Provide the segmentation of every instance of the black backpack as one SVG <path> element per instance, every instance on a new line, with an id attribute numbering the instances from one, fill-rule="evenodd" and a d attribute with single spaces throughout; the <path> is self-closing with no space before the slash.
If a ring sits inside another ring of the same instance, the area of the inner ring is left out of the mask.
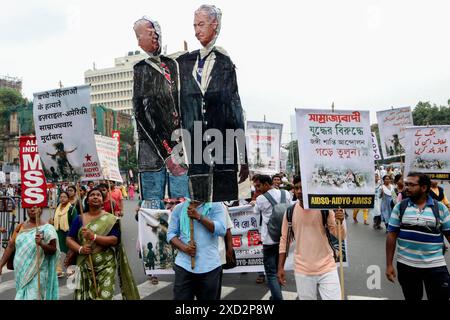
<path id="1" fill-rule="evenodd" d="M 433 227 L 408 226 L 403 224 L 402 219 L 407 207 L 408 207 L 409 199 L 405 199 L 400 202 L 399 213 L 400 228 L 408 230 L 414 230 L 426 233 L 438 234 L 442 234 L 442 225 L 440 221 L 439 208 L 439 202 L 433 198 L 433 205 L 432 209 L 434 216 L 436 220 L 436 225 Z M 443 254 L 445 254 L 446 250 L 444 239 L 442 237 L 443 243 Z"/>
<path id="2" fill-rule="evenodd" d="M 333 257 L 336 263 L 339 261 L 339 254 L 338 256 L 339 249 L 339 245 L 338 240 L 331 233 L 328 227 L 327 221 L 329 213 L 329 210 L 321 210 L 322 221 L 329 244 L 333 252 Z M 288 231 L 286 243 L 286 258 L 288 255 L 290 243 L 295 237 L 292 227 L 292 218 L 295 204 L 288 208 L 286 212 L 286 216 L 288 223 Z"/>

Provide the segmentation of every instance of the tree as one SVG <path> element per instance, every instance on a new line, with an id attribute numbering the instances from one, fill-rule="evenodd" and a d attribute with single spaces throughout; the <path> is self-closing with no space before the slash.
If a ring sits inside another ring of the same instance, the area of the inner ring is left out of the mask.
<path id="1" fill-rule="evenodd" d="M 22 96 L 20 92 L 14 89 L 8 88 L 0 88 L 0 119 L 1 123 L 6 124 L 9 120 L 9 109 L 15 106 L 22 104 L 24 104 L 26 101 Z"/>
<path id="2" fill-rule="evenodd" d="M 419 102 L 413 111 L 413 119 L 414 125 L 418 126 L 433 125 L 446 125 L 450 124 L 450 99 L 447 106 L 438 106 L 434 103 L 432 106 L 430 102 Z"/>

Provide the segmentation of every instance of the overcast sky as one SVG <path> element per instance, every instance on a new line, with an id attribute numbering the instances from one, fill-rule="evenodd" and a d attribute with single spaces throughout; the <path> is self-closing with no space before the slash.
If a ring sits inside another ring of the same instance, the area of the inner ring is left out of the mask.
<path id="1" fill-rule="evenodd" d="M 446 0 L 413 1 L 339 0 L 292 1 L 284 0 L 271 1 L 261 0 L 227 0 L 210 2 L 221 8 L 223 13 L 221 33 L 216 44 L 226 49 L 236 65 L 241 100 L 248 120 L 263 120 L 265 114 L 267 121 L 283 123 L 285 134 L 290 132 L 290 115 L 294 114 L 294 108 L 329 108 L 334 100 L 337 109 L 371 110 L 371 121 L 376 122 L 375 111 L 393 107 L 415 106 L 419 100 L 444 105 L 450 97 L 450 18 L 450 2 Z M 193 0 L 139 1 L 16 0 L 3 2 L 0 14 L 0 74 L 23 78 L 23 94 L 31 100 L 33 93 L 56 88 L 60 79 L 65 87 L 84 84 L 84 73 L 95 62 L 97 69 L 113 66 L 114 58 L 125 55 L 128 51 L 139 50 L 132 27 L 135 20 L 145 14 L 159 21 L 163 31 L 163 45 L 167 45 L 169 53 L 181 50 L 185 39 L 191 50 L 200 48 L 192 27 L 194 10 L 206 2 Z"/>

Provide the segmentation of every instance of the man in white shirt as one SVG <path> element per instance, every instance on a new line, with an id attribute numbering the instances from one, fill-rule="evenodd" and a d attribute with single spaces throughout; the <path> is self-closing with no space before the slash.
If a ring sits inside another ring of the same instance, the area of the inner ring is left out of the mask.
<path id="1" fill-rule="evenodd" d="M 285 193 L 286 202 L 290 203 L 291 199 L 290 193 L 285 190 L 279 190 L 272 187 L 272 180 L 270 176 L 264 175 L 259 175 L 255 180 L 255 186 L 257 190 L 261 192 L 261 195 L 257 197 L 254 211 L 261 215 L 262 222 L 261 225 L 261 235 L 263 246 L 263 253 L 264 267 L 267 278 L 267 283 L 271 293 L 271 300 L 281 300 L 283 299 L 280 285 L 277 280 L 277 273 L 279 253 L 279 239 L 272 239 L 269 233 L 268 226 L 269 221 L 272 214 L 273 207 L 265 195 L 267 193 L 278 203 L 280 203 L 282 198 L 282 192 Z M 280 226 L 280 232 L 281 230 L 281 224 Z"/>

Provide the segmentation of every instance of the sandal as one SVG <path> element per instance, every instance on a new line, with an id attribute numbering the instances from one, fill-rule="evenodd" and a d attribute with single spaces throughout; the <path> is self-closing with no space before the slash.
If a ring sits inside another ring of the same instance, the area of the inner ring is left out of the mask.
<path id="1" fill-rule="evenodd" d="M 261 284 L 265 282 L 265 276 L 264 276 L 261 275 L 257 277 L 256 282 L 256 283 Z"/>
<path id="2" fill-rule="evenodd" d="M 151 278 L 151 282 L 153 285 L 157 285 L 159 282 L 158 278 L 156 276 L 152 276 Z"/>

